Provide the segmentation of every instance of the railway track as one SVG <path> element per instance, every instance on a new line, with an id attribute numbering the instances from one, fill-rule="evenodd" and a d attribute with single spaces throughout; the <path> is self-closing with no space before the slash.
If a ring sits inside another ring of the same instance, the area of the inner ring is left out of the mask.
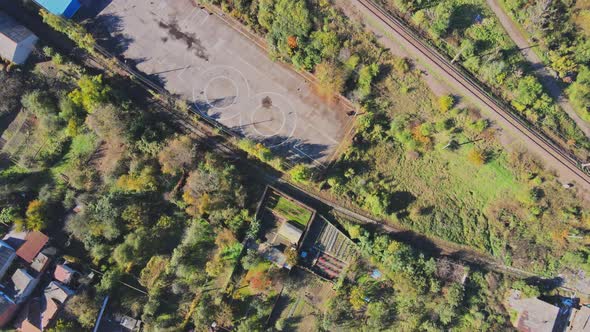
<path id="1" fill-rule="evenodd" d="M 532 125 L 511 111 L 507 105 L 486 91 L 482 84 L 458 67 L 428 44 L 399 18 L 394 16 L 377 4 L 370 0 L 355 0 L 378 20 L 393 31 L 420 52 L 420 55 L 436 65 L 448 78 L 453 80 L 472 95 L 493 112 L 540 149 L 564 169 L 568 171 L 570 176 L 586 188 L 590 189 L 590 175 L 582 167 L 583 162 L 577 159 L 571 152 L 567 151 L 542 133 L 534 129 Z"/>
<path id="2" fill-rule="evenodd" d="M 248 163 L 257 173 L 256 177 L 268 184 L 278 186 L 299 198 L 305 198 L 305 200 L 323 204 L 328 207 L 334 212 L 344 215 L 348 218 L 361 223 L 380 225 L 384 233 L 408 232 L 405 230 L 396 229 L 384 221 L 371 218 L 360 211 L 356 212 L 318 194 L 314 193 L 269 173 L 254 163 Z M 228 137 L 221 137 L 219 141 L 211 137 L 217 126 L 206 119 L 203 124 L 195 123 L 188 114 L 183 113 L 171 108 L 165 101 L 159 104 L 170 113 L 183 130 L 192 132 L 202 138 L 213 150 L 236 159 L 243 159 L 245 155 L 232 145 Z M 38 19 L 33 18 L 20 8 L 6 6 L 5 0 L 0 0 L 0 8 L 5 10 L 9 9 L 13 15 L 18 14 L 27 26 L 47 42 L 58 48 L 65 54 L 70 54 L 87 65 L 96 66 L 106 71 L 114 69 L 98 57 L 94 57 L 87 54 L 83 56 L 74 52 L 74 46 L 44 31 L 45 25 Z M 444 256 L 450 256 L 453 260 L 469 264 L 475 264 L 497 272 L 511 275 L 519 278 L 542 277 L 529 272 L 510 267 L 500 263 L 494 259 L 472 251 L 462 258 L 452 257 L 459 249 L 455 246 L 446 246 L 441 243 L 436 243 L 437 247 L 442 251 Z M 117 69 L 128 74 L 133 80 L 149 91 L 154 91 L 168 98 L 174 98 L 164 89 L 148 79 L 141 73 L 128 66 L 122 61 L 113 57 L 108 51 L 99 46 L 96 51 L 112 59 L 114 58 Z M 560 287 L 565 290 L 578 291 L 565 287 Z"/>

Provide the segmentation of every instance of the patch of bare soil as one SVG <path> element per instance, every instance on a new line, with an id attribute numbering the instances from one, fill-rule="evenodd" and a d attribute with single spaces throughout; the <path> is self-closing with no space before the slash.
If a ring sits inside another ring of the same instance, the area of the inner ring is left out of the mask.
<path id="1" fill-rule="evenodd" d="M 97 170 L 101 175 L 103 177 L 109 176 L 115 172 L 117 168 L 119 162 L 122 158 L 126 150 L 125 144 L 115 144 L 107 143 L 103 142 L 95 152 L 91 158 L 89 165 Z"/>

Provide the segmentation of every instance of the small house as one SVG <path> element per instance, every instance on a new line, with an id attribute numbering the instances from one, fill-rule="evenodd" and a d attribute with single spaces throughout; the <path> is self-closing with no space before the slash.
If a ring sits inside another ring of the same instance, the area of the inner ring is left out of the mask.
<path id="1" fill-rule="evenodd" d="M 76 272 L 75 270 L 65 264 L 60 264 L 56 266 L 54 273 L 54 279 L 62 283 L 67 285 L 68 284 L 72 281 L 72 279 Z"/>
<path id="2" fill-rule="evenodd" d="M 31 264 L 31 268 L 35 271 L 39 273 L 41 273 L 45 271 L 51 260 L 50 259 L 45 253 L 41 252 L 37 254 L 37 255 L 33 260 Z"/>
<path id="3" fill-rule="evenodd" d="M 509 308 L 517 313 L 516 320 L 512 322 L 514 326 L 518 331 L 527 332 L 533 331 L 538 332 L 552 332 L 558 318 L 560 311 L 558 307 L 536 298 L 523 298 L 521 292 L 516 290 L 512 290 L 508 302 Z"/>
<path id="4" fill-rule="evenodd" d="M 28 263 L 31 264 L 47 243 L 49 239 L 46 235 L 38 231 L 33 231 L 26 234 L 23 244 L 17 249 L 16 254 Z"/>
<path id="5" fill-rule="evenodd" d="M 77 0 L 35 0 L 38 4 L 44 8 L 49 12 L 55 15 L 61 16 L 69 19 L 73 17 L 75 13 L 79 10 L 80 6 L 80 2 Z"/>
<path id="6" fill-rule="evenodd" d="M 303 231 L 298 228 L 288 221 L 286 221 L 282 223 L 282 224 L 279 228 L 278 233 L 283 239 L 287 241 L 291 244 L 296 246 L 301 238 L 303 234 Z"/>
<path id="7" fill-rule="evenodd" d="M 31 53 L 38 39 L 36 35 L 4 12 L 0 11 L 0 57 L 11 62 L 18 64 L 23 64 Z"/>
<path id="8" fill-rule="evenodd" d="M 44 289 L 44 295 L 47 299 L 51 299 L 57 301 L 61 304 L 65 303 L 75 292 L 60 283 L 53 281 Z"/>
<path id="9" fill-rule="evenodd" d="M 20 268 L 16 270 L 11 279 L 14 287 L 14 297 L 17 304 L 23 302 L 32 292 L 38 283 L 39 280 L 30 275 L 25 269 Z"/>

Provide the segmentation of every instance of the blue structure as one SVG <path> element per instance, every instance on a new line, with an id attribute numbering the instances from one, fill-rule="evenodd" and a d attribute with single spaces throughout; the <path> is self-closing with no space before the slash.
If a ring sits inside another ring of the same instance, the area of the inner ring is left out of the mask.
<path id="1" fill-rule="evenodd" d="M 44 8 L 49 12 L 55 15 L 59 15 L 64 17 L 69 18 L 73 17 L 80 7 L 80 2 L 77 0 L 35 0 L 38 4 Z"/>

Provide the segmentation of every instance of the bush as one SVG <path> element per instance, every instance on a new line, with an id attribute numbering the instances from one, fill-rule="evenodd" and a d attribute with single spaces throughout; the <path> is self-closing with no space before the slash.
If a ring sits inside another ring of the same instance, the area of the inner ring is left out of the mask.
<path id="1" fill-rule="evenodd" d="M 393 60 L 393 67 L 398 74 L 401 75 L 406 74 L 410 69 L 410 64 L 407 58 L 404 58 L 400 57 Z"/>
<path id="2" fill-rule="evenodd" d="M 276 169 L 280 171 L 284 171 L 284 166 L 285 160 L 278 156 L 274 156 L 271 150 L 260 143 L 255 142 L 246 138 L 240 140 L 237 144 L 239 148 L 246 152 L 250 156 L 254 157 Z"/>
<path id="3" fill-rule="evenodd" d="M 486 157 L 485 152 L 477 148 L 473 148 L 473 149 L 469 151 L 467 157 L 469 161 L 475 165 L 480 166 L 486 163 Z"/>
<path id="4" fill-rule="evenodd" d="M 55 30 L 62 33 L 66 34 L 78 47 L 84 49 L 90 53 L 94 53 L 94 49 L 96 42 L 92 35 L 86 31 L 83 27 L 77 24 L 50 13 L 42 9 L 40 11 L 40 15 L 45 23 Z"/>
<path id="5" fill-rule="evenodd" d="M 310 168 L 309 167 L 302 164 L 299 164 L 295 166 L 289 171 L 289 175 L 291 176 L 292 180 L 298 183 L 306 183 L 310 181 L 312 177 L 312 172 Z"/>
<path id="6" fill-rule="evenodd" d="M 315 70 L 315 74 L 318 80 L 319 85 L 320 93 L 325 96 L 331 96 L 340 94 L 343 90 L 346 78 L 344 71 L 335 64 L 324 61 L 316 66 Z"/>
<path id="7" fill-rule="evenodd" d="M 371 92 L 371 85 L 373 80 L 379 72 L 379 65 L 376 63 L 372 63 L 374 64 L 364 66 L 360 69 L 359 73 L 358 82 L 357 80 L 359 95 L 360 99 L 363 99 L 369 96 Z"/>
<path id="8" fill-rule="evenodd" d="M 455 102 L 455 98 L 451 95 L 445 95 L 440 97 L 438 101 L 439 109 L 442 112 L 446 112 L 448 111 L 454 106 Z"/>
<path id="9" fill-rule="evenodd" d="M 77 81 L 78 89 L 73 91 L 68 95 L 74 103 L 84 108 L 87 112 L 92 113 L 99 105 L 108 101 L 110 92 L 110 88 L 103 83 L 101 75 L 93 76 L 84 75 Z"/>
<path id="10" fill-rule="evenodd" d="M 569 87 L 568 92 L 570 98 L 573 105 L 580 114 L 585 120 L 590 121 L 590 67 L 582 66 L 577 78 L 575 82 Z"/>

